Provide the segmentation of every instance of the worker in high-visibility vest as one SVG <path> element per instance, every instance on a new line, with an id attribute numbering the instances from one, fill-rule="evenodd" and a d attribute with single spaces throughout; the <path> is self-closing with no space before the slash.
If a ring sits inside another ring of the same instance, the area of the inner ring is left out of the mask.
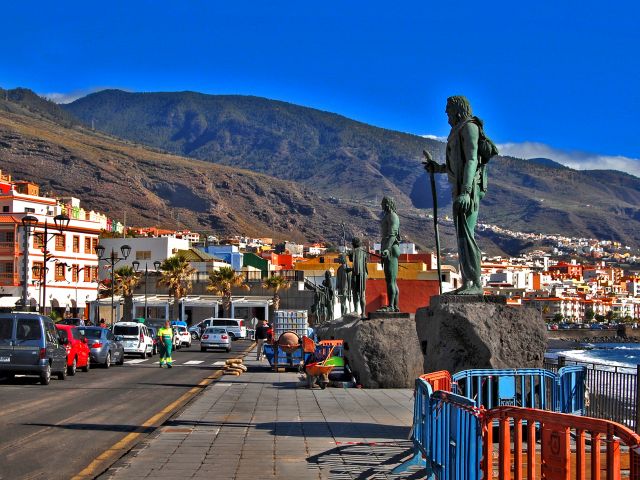
<path id="1" fill-rule="evenodd" d="M 170 322 L 171 321 L 167 320 L 164 326 L 158 330 L 158 340 L 160 348 L 160 366 L 161 368 L 166 364 L 168 368 L 172 368 L 172 357 L 173 337 L 173 333 Z"/>

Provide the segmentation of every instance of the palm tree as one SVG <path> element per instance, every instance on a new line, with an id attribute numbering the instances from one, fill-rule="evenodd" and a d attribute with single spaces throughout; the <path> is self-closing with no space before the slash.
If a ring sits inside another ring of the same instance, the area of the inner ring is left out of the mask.
<path id="1" fill-rule="evenodd" d="M 280 306 L 280 297 L 278 291 L 286 289 L 290 287 L 290 281 L 286 278 L 282 276 L 271 276 L 264 280 L 262 285 L 264 289 L 273 290 L 274 293 L 273 298 L 273 306 L 274 310 L 279 310 Z"/>
<path id="2" fill-rule="evenodd" d="M 133 299 L 133 292 L 140 281 L 140 277 L 131 266 L 124 266 L 114 271 L 114 293 L 120 295 L 124 298 L 124 321 L 132 321 Z"/>
<path id="3" fill-rule="evenodd" d="M 187 259 L 179 255 L 175 255 L 164 260 L 160 266 L 161 277 L 158 283 L 168 287 L 170 295 L 172 296 L 174 301 L 172 315 L 174 319 L 179 317 L 178 306 L 179 300 L 188 294 L 192 287 L 191 276 L 197 271 L 190 264 Z"/>
<path id="4" fill-rule="evenodd" d="M 216 295 L 220 295 L 222 299 L 223 314 L 230 313 L 232 289 L 234 287 L 239 287 L 248 290 L 250 289 L 245 280 L 245 276 L 241 273 L 237 273 L 230 267 L 221 267 L 209 274 L 209 283 L 206 288 L 207 290 L 212 292 Z"/>

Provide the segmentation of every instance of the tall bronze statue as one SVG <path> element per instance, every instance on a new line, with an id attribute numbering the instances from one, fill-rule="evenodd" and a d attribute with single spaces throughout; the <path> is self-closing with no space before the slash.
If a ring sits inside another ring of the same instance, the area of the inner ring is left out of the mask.
<path id="1" fill-rule="evenodd" d="M 452 96 L 447 99 L 446 112 L 451 129 L 447 142 L 446 153 L 446 163 L 441 165 L 435 162 L 427 151 L 423 152 L 426 158 L 425 169 L 430 173 L 447 173 L 452 188 L 453 204 L 453 217 L 456 230 L 462 286 L 452 293 L 470 295 L 483 293 L 481 281 L 481 253 L 475 239 L 475 230 L 478 218 L 479 204 L 486 192 L 486 164 L 490 158 L 498 153 L 494 144 L 484 135 L 483 124 L 479 118 L 472 116 L 471 103 L 463 96 Z"/>
<path id="2" fill-rule="evenodd" d="M 381 254 L 385 277 L 387 292 L 388 305 L 378 311 L 399 312 L 398 302 L 399 300 L 399 292 L 397 284 L 398 265 L 398 261 L 400 254 L 400 234 L 399 229 L 400 225 L 399 218 L 397 214 L 394 200 L 390 197 L 385 196 L 382 200 L 381 204 L 384 214 L 381 223 Z"/>
<path id="3" fill-rule="evenodd" d="M 341 312 L 342 316 L 346 315 L 350 310 L 351 274 L 349 270 L 344 254 L 340 254 L 338 258 L 338 262 L 340 265 L 336 273 L 336 290 L 341 303 Z"/>
<path id="4" fill-rule="evenodd" d="M 352 296 L 354 304 L 354 308 L 359 308 L 361 318 L 365 316 L 366 298 L 366 283 L 368 275 L 368 254 L 367 250 L 361 243 L 360 238 L 354 237 L 352 243 L 353 250 L 349 255 L 349 259 L 353 265 L 348 269 L 351 273 Z"/>

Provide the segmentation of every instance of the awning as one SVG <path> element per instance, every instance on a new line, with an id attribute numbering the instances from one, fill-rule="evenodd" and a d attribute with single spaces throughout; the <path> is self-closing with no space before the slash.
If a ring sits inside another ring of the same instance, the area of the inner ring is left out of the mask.
<path id="1" fill-rule="evenodd" d="M 11 308 L 15 307 L 17 302 L 22 299 L 20 298 L 22 297 L 8 296 L 2 296 L 4 297 L 0 297 L 0 308 Z"/>

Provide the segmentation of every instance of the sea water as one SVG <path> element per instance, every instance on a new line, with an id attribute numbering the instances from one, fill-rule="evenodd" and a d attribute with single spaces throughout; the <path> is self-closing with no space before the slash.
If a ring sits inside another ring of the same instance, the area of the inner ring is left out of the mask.
<path id="1" fill-rule="evenodd" d="M 636 365 L 640 364 L 640 343 L 586 343 L 580 345 L 580 348 L 572 349 L 555 349 L 547 351 L 546 356 L 550 358 L 555 358 L 560 355 L 564 356 L 568 360 L 582 362 L 602 364 L 612 367 L 620 367 L 631 368 L 635 371 Z"/>

